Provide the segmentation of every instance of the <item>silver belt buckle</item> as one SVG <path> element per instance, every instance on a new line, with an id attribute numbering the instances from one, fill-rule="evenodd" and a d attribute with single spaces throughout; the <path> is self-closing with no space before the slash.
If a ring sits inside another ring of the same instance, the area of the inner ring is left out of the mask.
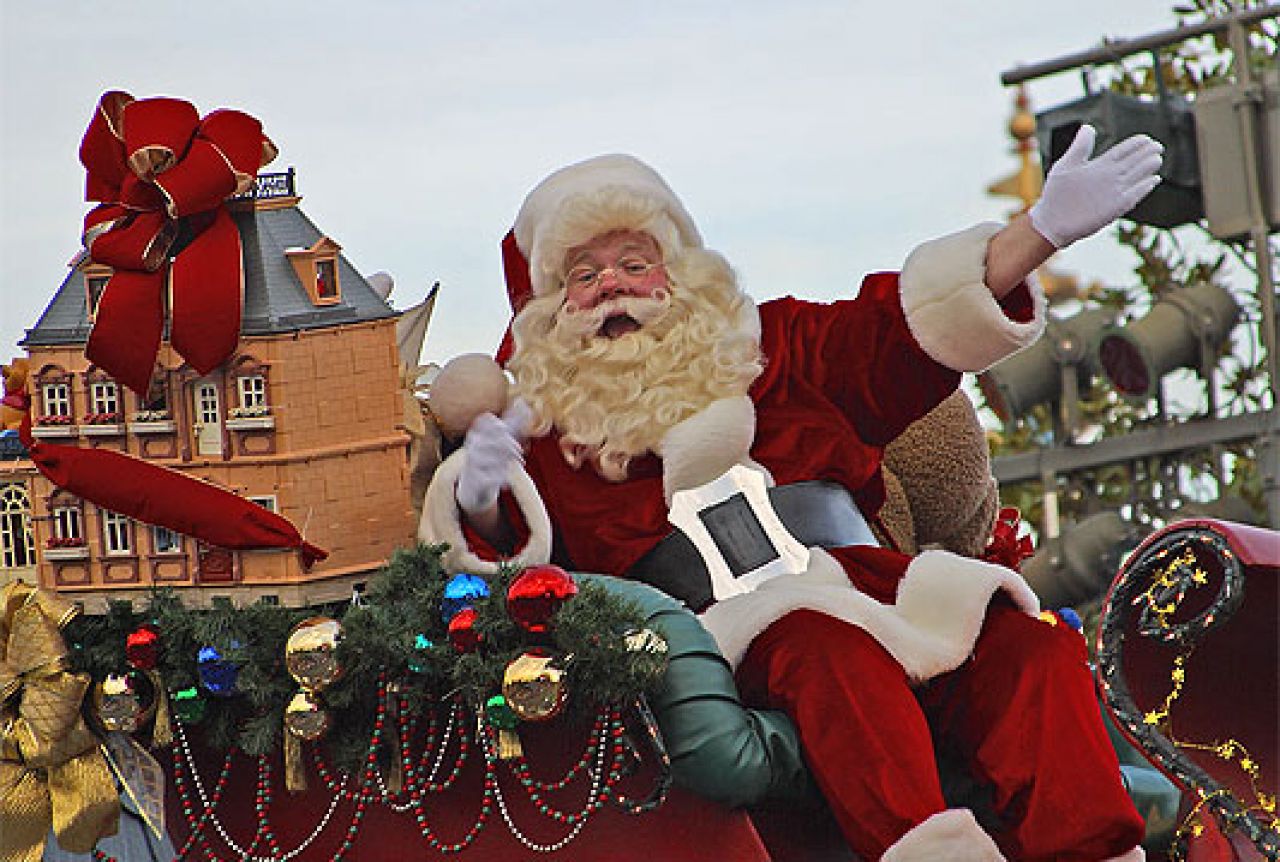
<path id="1" fill-rule="evenodd" d="M 720 477 L 699 487 L 680 491 L 673 495 L 668 520 L 692 541 L 707 566 L 714 596 L 717 601 L 754 590 L 763 582 L 782 575 L 801 573 L 808 568 L 810 551 L 790 534 L 771 505 L 761 472 L 737 464 Z"/>

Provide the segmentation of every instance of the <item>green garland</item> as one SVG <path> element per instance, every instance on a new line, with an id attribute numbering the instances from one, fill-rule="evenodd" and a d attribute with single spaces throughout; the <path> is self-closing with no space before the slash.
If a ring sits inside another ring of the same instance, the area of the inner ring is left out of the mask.
<path id="1" fill-rule="evenodd" d="M 325 739 L 336 765 L 354 769 L 368 748 L 380 678 L 396 682 L 413 709 L 420 709 L 459 693 L 475 707 L 500 690 L 507 663 L 534 646 L 567 657 L 568 721 L 585 719 L 607 703 L 626 703 L 652 691 L 661 676 L 662 662 L 649 653 L 628 651 L 624 636 L 643 627 L 644 618 L 639 608 L 593 582 L 580 583 L 579 593 L 558 612 L 550 635 L 537 643 L 505 614 L 507 587 L 520 570 L 509 566 L 487 579 L 491 594 L 474 603 L 482 646 L 462 655 L 452 648 L 441 610 L 448 575 L 441 566 L 442 546 L 421 545 L 397 552 L 371 582 L 361 602 L 298 609 L 258 603 L 238 609 L 225 599 L 206 610 L 188 610 L 173 589 L 155 590 L 146 608 L 137 612 L 129 602 L 111 602 L 107 615 L 78 617 L 65 630 L 75 670 L 88 672 L 95 680 L 129 671 L 125 639 L 146 622 L 159 628 L 161 648 L 156 668 L 170 693 L 200 685 L 196 657 L 202 647 L 213 646 L 240 669 L 234 695 L 218 697 L 201 690 L 208 706 L 201 724 L 206 741 L 216 748 L 236 747 L 252 755 L 268 754 L 280 745 L 285 707 L 299 687 L 284 667 L 285 644 L 295 624 L 320 614 L 340 620 L 344 631 L 337 653 L 343 676 L 323 691 L 323 702 L 334 721 Z"/>

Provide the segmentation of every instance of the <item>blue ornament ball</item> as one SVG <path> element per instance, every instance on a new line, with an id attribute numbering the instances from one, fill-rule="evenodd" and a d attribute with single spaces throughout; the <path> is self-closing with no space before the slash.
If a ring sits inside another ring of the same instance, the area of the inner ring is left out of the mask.
<path id="1" fill-rule="evenodd" d="M 1062 607 L 1057 612 L 1064 623 L 1081 632 L 1083 628 L 1083 623 L 1081 618 L 1077 612 L 1071 607 Z"/>
<path id="2" fill-rule="evenodd" d="M 491 591 L 486 581 L 480 576 L 464 573 L 460 573 L 451 578 L 445 587 L 441 608 L 442 621 L 447 625 L 461 610 L 473 606 L 476 601 L 489 595 Z"/>
<path id="3" fill-rule="evenodd" d="M 201 685 L 213 695 L 221 697 L 230 697 L 236 693 L 240 667 L 226 659 L 216 647 L 206 645 L 197 653 L 197 670 Z"/>

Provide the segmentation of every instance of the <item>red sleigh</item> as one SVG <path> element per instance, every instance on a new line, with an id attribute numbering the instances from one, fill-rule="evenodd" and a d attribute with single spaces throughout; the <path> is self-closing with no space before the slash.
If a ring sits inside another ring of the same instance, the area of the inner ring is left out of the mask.
<path id="1" fill-rule="evenodd" d="M 552 722 L 523 730 L 526 760 L 509 762 L 486 758 L 473 734 L 470 757 L 447 789 L 412 797 L 390 793 L 382 771 L 359 792 L 361 776 L 350 777 L 345 785 L 311 750 L 305 755 L 310 790 L 295 796 L 284 792 L 281 762 L 201 750 L 193 739 L 190 758 L 177 746 L 180 780 L 170 782 L 187 797 L 185 816 L 182 801 L 171 792 L 168 827 L 177 849 L 191 841 L 189 858 L 202 858 L 204 849 L 217 858 L 273 857 L 312 860 L 342 859 L 375 862 L 448 855 L 502 862 L 541 855 L 570 860 L 762 860 L 853 860 L 812 785 L 792 724 L 782 713 L 743 708 L 727 665 L 693 615 L 657 590 L 632 582 L 601 578 L 604 584 L 642 602 L 652 626 L 663 631 L 672 646 L 665 685 L 654 701 L 675 783 L 662 806 L 643 806 L 637 802 L 663 784 L 662 759 L 647 751 L 641 771 L 625 777 L 597 767 L 594 774 L 616 782 L 615 800 L 588 811 L 584 806 L 599 789 L 584 768 L 562 789 L 547 788 L 591 756 L 591 729 Z M 1131 756 L 1125 777 L 1144 815 L 1169 821 L 1176 809 L 1177 794 L 1150 766 Z M 442 749 L 432 774 L 440 785 L 457 761 L 457 748 Z M 409 747 L 416 754 L 425 750 L 420 731 Z M 260 826 L 269 821 L 270 836 Z"/>
<path id="2" fill-rule="evenodd" d="M 1172 853 L 1195 862 L 1280 859 L 1280 820 L 1276 813 L 1280 711 L 1277 707 L 1278 667 L 1277 609 L 1280 605 L 1280 535 L 1272 531 L 1220 521 L 1188 519 L 1151 534 L 1132 555 L 1111 586 L 1099 631 L 1098 678 L 1104 702 L 1127 737 L 1185 792 L 1175 831 Z"/>

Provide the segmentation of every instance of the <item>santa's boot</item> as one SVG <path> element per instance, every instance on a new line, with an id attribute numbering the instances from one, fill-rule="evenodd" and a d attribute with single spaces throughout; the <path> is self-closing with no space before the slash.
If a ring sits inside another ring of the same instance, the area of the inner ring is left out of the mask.
<path id="1" fill-rule="evenodd" d="M 1005 858 L 995 843 L 980 827 L 969 809 L 950 809 L 933 815 L 910 830 L 889 848 L 881 858 L 882 862 L 934 862 L 945 859 L 949 862 L 1004 862 Z"/>

